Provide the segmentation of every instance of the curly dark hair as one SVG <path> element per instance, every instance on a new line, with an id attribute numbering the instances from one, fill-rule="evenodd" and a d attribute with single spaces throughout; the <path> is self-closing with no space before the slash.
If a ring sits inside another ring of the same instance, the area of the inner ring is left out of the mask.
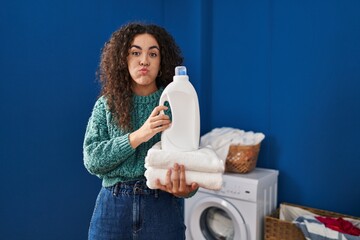
<path id="1" fill-rule="evenodd" d="M 110 109 L 118 125 L 122 128 L 128 130 L 132 129 L 131 122 L 131 113 L 133 105 L 132 100 L 133 93 L 131 88 L 132 80 L 128 70 L 127 59 L 132 42 L 137 35 L 146 33 L 152 35 L 157 41 L 159 45 L 161 58 L 160 66 L 161 74 L 157 77 L 156 82 L 158 88 L 167 86 L 172 80 L 174 73 L 174 68 L 182 64 L 183 58 L 180 49 L 171 35 L 163 28 L 157 25 L 140 23 L 128 23 L 120 28 L 112 34 L 110 40 L 106 42 L 101 52 L 101 59 L 98 71 L 98 77 L 102 88 L 100 95 L 106 97 Z"/>

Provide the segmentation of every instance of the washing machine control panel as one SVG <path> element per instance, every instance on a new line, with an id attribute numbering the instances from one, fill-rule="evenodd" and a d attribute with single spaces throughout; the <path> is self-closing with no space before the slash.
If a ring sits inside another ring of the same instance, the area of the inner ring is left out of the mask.
<path id="1" fill-rule="evenodd" d="M 235 181 L 223 181 L 223 184 L 221 189 L 217 191 L 202 189 L 200 191 L 228 197 L 232 198 L 239 199 L 256 202 L 257 196 L 257 185 L 255 184 L 248 184 L 250 183 L 245 184 L 241 182 Z"/>
<path id="2" fill-rule="evenodd" d="M 257 198 L 257 189 L 256 185 L 250 184 L 243 184 L 239 182 L 225 181 L 224 180 L 222 188 L 220 191 L 224 196 L 231 197 L 238 199 L 241 199 L 255 202 Z"/>

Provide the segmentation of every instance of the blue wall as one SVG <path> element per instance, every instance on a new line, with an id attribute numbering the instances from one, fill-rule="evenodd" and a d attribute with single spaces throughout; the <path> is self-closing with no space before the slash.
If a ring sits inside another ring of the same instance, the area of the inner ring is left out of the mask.
<path id="1" fill-rule="evenodd" d="M 257 166 L 279 169 L 279 200 L 360 216 L 360 192 L 359 181 L 360 165 L 360 148 L 358 147 L 360 130 L 360 1 L 252 1 L 214 1 L 212 63 L 212 127 L 229 126 L 264 132 L 266 136 Z M 228 16 L 234 16 L 230 22 Z"/>
<path id="2" fill-rule="evenodd" d="M 163 20 L 162 1 L 140 1 L 141 7 L 128 1 L 74 1 L 70 0 L 46 1 L 15 1 L 3 1 L 0 10 L 0 27 L 1 31 L 0 46 L 1 68 L 0 93 L 1 111 L 0 126 L 0 167 L 1 171 L 0 178 L 1 193 L 0 202 L 0 239 L 85 239 L 96 196 L 101 184 L 100 180 L 88 173 L 83 166 L 82 155 L 82 145 L 85 128 L 100 87 L 95 80 L 95 73 L 99 60 L 100 49 L 113 31 L 125 22 L 132 20 L 144 20 L 161 24 Z"/>
<path id="3" fill-rule="evenodd" d="M 173 34 L 183 51 L 190 75 L 199 95 L 202 120 L 202 134 L 216 127 L 227 126 L 262 132 L 266 135 L 257 166 L 279 169 L 279 200 L 360 216 L 360 189 L 359 185 L 360 151 L 357 145 L 360 131 L 360 2 L 356 0 L 336 1 L 283 1 L 187 0 L 182 2 L 162 0 L 133 2 L 129 0 L 115 1 L 27 1 L 16 0 L 1 3 L 0 12 L 0 71 L 2 75 L 0 82 L 0 170 L 0 225 L 1 239 L 85 239 L 95 199 L 101 182 L 86 172 L 82 162 L 82 141 L 87 121 L 99 90 L 95 77 L 101 47 L 117 27 L 130 20 L 142 20 L 163 25 Z"/>

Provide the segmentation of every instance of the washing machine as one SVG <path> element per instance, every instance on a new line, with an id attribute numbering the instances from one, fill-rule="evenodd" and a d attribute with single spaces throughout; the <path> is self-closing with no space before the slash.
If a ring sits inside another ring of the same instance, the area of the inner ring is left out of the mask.
<path id="1" fill-rule="evenodd" d="M 277 207 L 277 194 L 278 170 L 260 168 L 256 168 L 249 173 L 244 174 L 230 173 L 224 173 L 223 178 L 223 186 L 219 191 L 215 191 L 199 188 L 198 192 L 191 198 L 185 200 L 185 223 L 187 227 L 186 232 L 186 240 L 200 240 L 204 239 L 209 240 L 217 239 L 252 240 L 258 240 L 263 239 L 263 228 L 264 216 L 269 214 Z"/>

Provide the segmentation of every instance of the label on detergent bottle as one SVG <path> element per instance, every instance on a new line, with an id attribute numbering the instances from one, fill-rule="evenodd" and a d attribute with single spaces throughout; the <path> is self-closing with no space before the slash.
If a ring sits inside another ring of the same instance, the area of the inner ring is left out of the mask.
<path id="1" fill-rule="evenodd" d="M 160 98 L 159 105 L 163 105 L 166 101 L 169 103 L 172 115 L 172 126 L 161 133 L 161 145 L 163 150 L 170 151 L 193 151 L 199 149 L 200 133 L 200 117 L 198 97 L 194 87 L 190 82 L 187 73 L 186 67 L 182 66 L 175 67 L 175 75 L 172 82 L 165 88 Z"/>

